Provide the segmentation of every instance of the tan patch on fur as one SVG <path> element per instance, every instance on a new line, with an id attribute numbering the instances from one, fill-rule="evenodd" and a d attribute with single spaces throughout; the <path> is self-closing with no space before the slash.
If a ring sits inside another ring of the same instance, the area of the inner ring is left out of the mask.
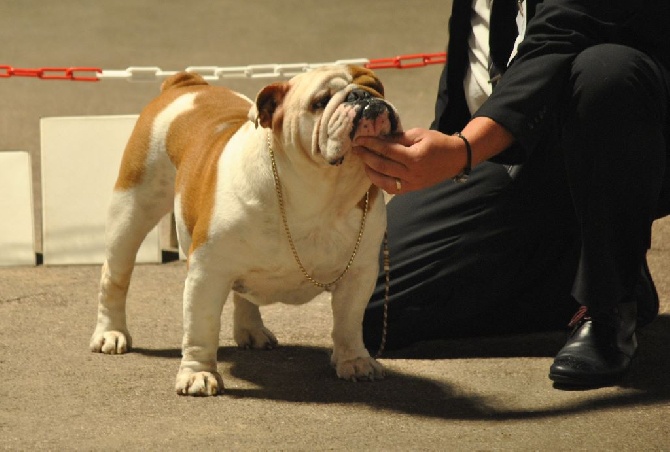
<path id="1" fill-rule="evenodd" d="M 176 118 L 171 125 L 168 132 L 166 145 L 168 154 L 177 168 L 176 190 L 181 196 L 181 204 L 184 221 L 192 239 L 191 252 L 207 241 L 209 228 L 214 209 L 216 187 L 218 175 L 218 160 L 226 144 L 242 125 L 248 121 L 247 115 L 251 104 L 226 88 L 218 87 L 209 87 L 195 98 L 195 109 Z"/>
<path id="2" fill-rule="evenodd" d="M 148 155 L 153 124 L 155 117 L 178 97 L 186 93 L 202 90 L 209 86 L 201 77 L 195 74 L 179 73 L 165 80 L 162 86 L 162 93 L 145 107 L 140 115 L 124 151 L 118 177 L 115 186 L 115 190 L 127 190 L 139 184 L 144 176 L 145 164 Z"/>
<path id="3" fill-rule="evenodd" d="M 374 72 L 369 69 L 359 66 L 350 65 L 348 66 L 350 74 L 352 75 L 353 79 L 352 83 L 358 85 L 369 92 L 375 97 L 382 98 L 384 97 L 384 89 L 383 85 L 375 75 Z"/>
<path id="4" fill-rule="evenodd" d="M 214 198 L 218 172 L 217 163 L 223 149 L 230 138 L 247 120 L 251 103 L 226 88 L 209 86 L 198 74 L 179 73 L 167 79 L 162 86 L 162 93 L 142 111 L 126 147 L 115 189 L 120 190 L 130 189 L 142 182 L 149 149 L 153 124 L 157 115 L 180 96 L 194 92 L 200 93 L 195 99 L 195 108 L 177 117 L 169 127 L 166 139 L 166 152 L 177 169 L 175 191 L 181 194 L 182 212 L 188 230 L 192 237 L 191 251 L 195 249 L 207 240 L 207 235 L 214 207 Z"/>
<path id="5" fill-rule="evenodd" d="M 142 180 L 145 170 L 144 166 L 149 149 L 152 121 L 147 119 L 140 115 L 124 151 L 119 172 L 114 188 L 116 190 L 127 190 L 139 184 Z"/>
<path id="6" fill-rule="evenodd" d="M 205 85 L 209 85 L 200 74 L 184 72 L 180 72 L 168 78 L 162 83 L 161 87 L 161 91 L 163 92 L 169 89 L 176 88 L 181 88 L 190 86 Z"/>

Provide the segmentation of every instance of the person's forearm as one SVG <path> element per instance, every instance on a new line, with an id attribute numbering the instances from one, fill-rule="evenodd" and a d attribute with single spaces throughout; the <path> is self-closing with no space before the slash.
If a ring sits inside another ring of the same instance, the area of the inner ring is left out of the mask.
<path id="1" fill-rule="evenodd" d="M 514 142 L 514 138 L 509 131 L 502 126 L 491 119 L 486 117 L 476 117 L 471 120 L 461 132 L 464 137 L 470 142 L 472 149 L 472 165 L 473 167 L 482 162 L 487 160 L 505 150 Z"/>

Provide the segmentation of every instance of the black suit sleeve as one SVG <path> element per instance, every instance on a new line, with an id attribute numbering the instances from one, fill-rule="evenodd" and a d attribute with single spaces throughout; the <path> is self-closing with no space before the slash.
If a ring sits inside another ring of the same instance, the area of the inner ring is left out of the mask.
<path id="1" fill-rule="evenodd" d="M 536 14 L 528 24 L 526 34 L 516 57 L 489 99 L 474 116 L 489 117 L 510 131 L 527 155 L 537 146 L 544 134 L 547 121 L 551 116 L 558 113 L 569 79 L 571 64 L 577 55 L 587 48 L 602 43 L 617 43 L 631 46 L 657 57 L 664 64 L 663 59 L 667 57 L 670 40 L 668 36 L 668 0 L 546 0 L 537 6 Z"/>

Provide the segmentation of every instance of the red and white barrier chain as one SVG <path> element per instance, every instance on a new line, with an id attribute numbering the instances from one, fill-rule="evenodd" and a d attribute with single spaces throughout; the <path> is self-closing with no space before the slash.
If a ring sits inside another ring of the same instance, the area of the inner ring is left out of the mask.
<path id="1" fill-rule="evenodd" d="M 364 58 L 341 60 L 329 63 L 260 64 L 256 65 L 228 67 L 208 66 L 190 66 L 183 70 L 200 74 L 205 80 L 214 81 L 235 78 L 287 78 L 322 66 L 336 64 L 350 64 L 363 66 L 373 70 L 382 69 L 405 69 L 421 67 L 434 64 L 444 64 L 446 60 L 446 53 L 440 53 L 404 55 L 395 57 L 369 60 Z M 160 81 L 180 71 L 165 71 L 157 67 L 130 67 L 124 70 L 108 70 L 92 67 L 72 67 L 16 68 L 6 65 L 0 65 L 0 78 L 23 77 L 31 77 L 47 80 L 63 80 L 95 82 L 105 80 L 125 80 L 131 82 L 149 82 Z"/>

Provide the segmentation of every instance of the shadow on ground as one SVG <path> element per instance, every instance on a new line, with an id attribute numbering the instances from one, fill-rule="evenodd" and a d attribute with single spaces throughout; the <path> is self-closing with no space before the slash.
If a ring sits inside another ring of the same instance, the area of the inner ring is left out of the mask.
<path id="1" fill-rule="evenodd" d="M 235 378 L 251 383 L 251 388 L 226 388 L 226 396 L 231 397 L 305 403 L 336 404 L 363 404 L 379 409 L 435 418 L 502 421 L 537 419 L 622 407 L 667 404 L 670 400 L 670 356 L 667 352 L 667 345 L 670 341 L 670 316 L 664 314 L 639 334 L 640 347 L 633 369 L 620 386 L 634 391 L 618 391 L 566 405 L 536 410 L 505 409 L 493 400 L 456 390 L 446 374 L 443 382 L 391 370 L 384 381 L 373 383 L 353 383 L 337 380 L 328 364 L 329 349 L 291 345 L 282 346 L 270 352 L 240 350 L 234 347 L 221 347 L 218 354 L 219 364 L 228 368 L 226 372 Z M 389 354 L 385 360 L 424 360 L 547 357 L 553 356 L 563 343 L 566 334 L 558 332 L 504 337 L 429 342 L 415 345 L 410 349 Z M 180 359 L 180 351 L 176 349 L 135 349 L 134 352 L 151 357 Z"/>

